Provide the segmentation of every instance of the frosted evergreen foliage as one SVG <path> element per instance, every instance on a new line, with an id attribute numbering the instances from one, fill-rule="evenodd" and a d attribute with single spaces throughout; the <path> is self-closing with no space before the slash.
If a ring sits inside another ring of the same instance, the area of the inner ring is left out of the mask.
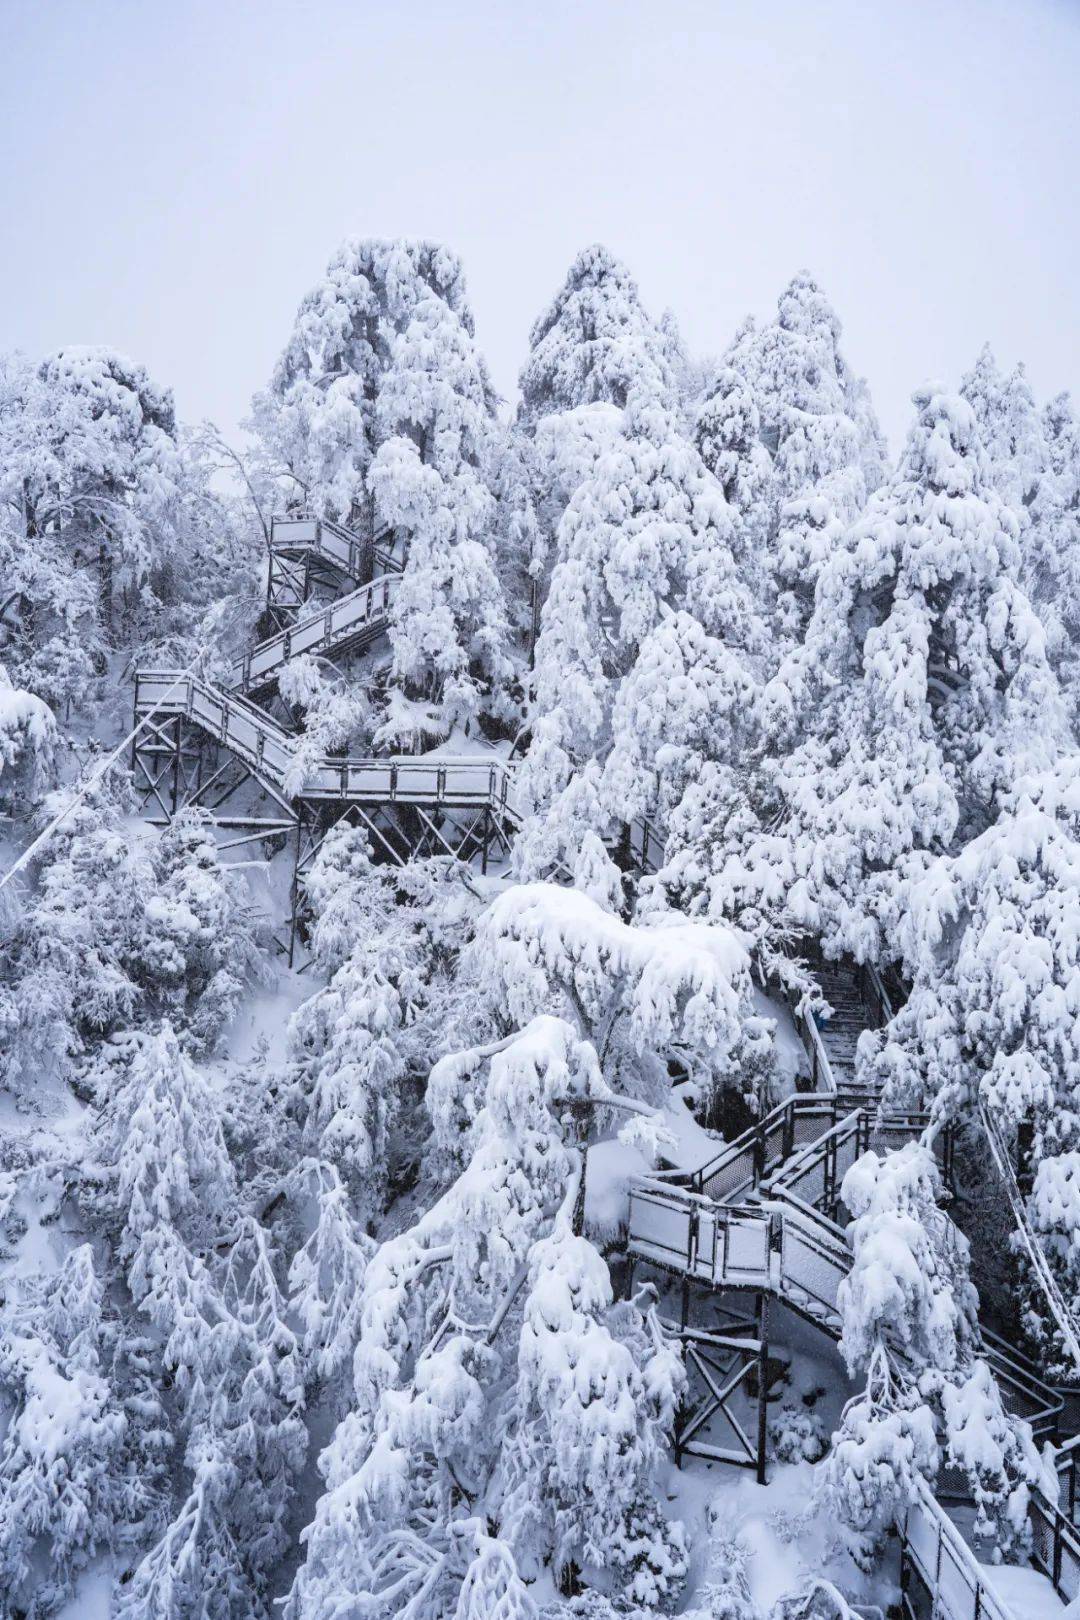
<path id="1" fill-rule="evenodd" d="M 532 744 L 520 777 L 519 794 L 529 818 L 515 856 L 523 876 L 542 875 L 580 798 L 574 774 L 608 754 L 612 739 L 611 717 L 619 681 L 631 671 L 645 641 L 675 605 L 688 601 L 709 639 L 711 661 L 724 666 L 731 693 L 727 703 L 747 702 L 750 667 L 764 644 L 764 632 L 751 598 L 738 577 L 733 549 L 737 542 L 736 526 L 720 489 L 691 444 L 679 434 L 671 413 L 635 394 L 616 450 L 602 458 L 575 494 L 559 526 L 558 553 L 536 650 Z M 602 833 L 623 818 L 614 804 L 595 831 Z"/>
<path id="2" fill-rule="evenodd" d="M 203 1242 L 227 1222 L 235 1197 L 234 1175 L 223 1140 L 219 1118 L 204 1077 L 184 1055 L 171 1028 L 166 1023 L 158 1034 L 135 1037 L 119 1046 L 113 1077 L 114 1085 L 97 1126 L 99 1152 L 106 1179 L 108 1201 L 119 1229 L 119 1254 L 130 1265 L 129 1286 L 137 1299 L 148 1289 L 160 1240 L 178 1231 L 191 1244 Z"/>
<path id="3" fill-rule="evenodd" d="M 775 870 L 774 886 L 796 928 L 821 934 L 829 952 L 878 957 L 904 870 L 924 853 L 984 827 L 1016 777 L 1049 761 L 1064 734 L 1064 719 L 1039 620 L 1019 586 L 1018 520 L 994 492 L 969 406 L 955 397 L 928 388 L 915 396 L 919 414 L 897 471 L 875 496 L 822 576 L 804 647 L 793 652 L 766 691 L 766 710 L 777 758 L 766 774 L 782 809 L 782 838 L 767 833 L 738 858 L 762 893 L 761 865 Z M 730 847 L 725 834 L 718 856 L 725 865 Z"/>
<path id="4" fill-rule="evenodd" d="M 315 914 L 312 943 L 317 962 L 330 973 L 329 982 L 298 1009 L 289 1028 L 290 1080 L 306 1146 L 342 1173 L 361 1212 L 370 1216 L 381 1210 L 387 1191 L 390 1132 L 401 1123 L 408 1079 L 425 1073 L 433 1052 L 443 1041 L 454 1013 L 446 974 L 477 910 L 475 899 L 436 863 L 430 875 L 418 864 L 406 878 L 392 867 L 374 865 L 364 830 L 339 826 L 328 835 L 305 883 Z"/>
<path id="5" fill-rule="evenodd" d="M 72 808 L 42 850 L 37 887 L 12 937 L 8 984 L 0 983 L 0 1071 L 9 1085 L 22 1084 L 43 1050 L 60 1077 L 79 1080 L 95 1062 L 95 1041 L 167 1016 L 189 1052 L 203 1054 L 215 1050 L 247 984 L 264 974 L 258 947 L 261 929 L 244 891 L 220 864 L 203 812 L 185 810 L 158 838 L 133 836 L 123 820 L 131 801 L 124 783 L 106 779 Z M 41 816 L 51 819 L 71 803 L 64 789 L 45 797 Z"/>
<path id="6" fill-rule="evenodd" d="M 418 303 L 433 294 L 471 327 L 460 260 L 448 250 L 430 242 L 351 238 L 342 244 L 330 260 L 323 278 L 301 302 L 292 334 L 266 390 L 255 397 L 253 420 L 292 507 L 355 524 L 371 512 L 365 477 L 379 440 L 375 419 L 380 387 L 390 366 L 394 337 L 405 327 Z"/>
<path id="7" fill-rule="evenodd" d="M 522 1557 L 551 1564 L 558 1573 L 572 1562 L 614 1571 L 629 1599 L 650 1608 L 674 1596 L 686 1573 L 686 1545 L 681 1526 L 666 1523 L 656 1500 L 654 1479 L 686 1380 L 678 1351 L 665 1340 L 652 1311 L 644 1322 L 634 1309 L 612 1316 L 609 1270 L 586 1238 L 573 1236 L 561 1219 L 550 1237 L 533 1247 L 518 1358 L 517 1427 L 503 1463 L 509 1487 L 501 1515 L 503 1529 Z"/>
<path id="8" fill-rule="evenodd" d="M 655 915 L 644 925 L 628 924 L 583 893 L 537 883 L 508 889 L 486 912 L 464 964 L 487 1004 L 504 1009 L 518 1027 L 555 1006 L 605 1053 L 605 1070 L 628 1095 L 663 1103 L 669 1094 L 668 1055 L 680 1050 L 694 1078 L 706 1094 L 739 1083 L 745 1066 L 760 1062 L 771 1044 L 768 1023 L 753 1013 L 748 958 L 739 937 L 721 925 L 687 922 L 678 912 Z"/>
<path id="9" fill-rule="evenodd" d="M 603 402 L 625 407 L 635 387 L 641 387 L 655 400 L 673 401 L 674 383 L 666 334 L 644 312 L 636 285 L 623 265 L 603 247 L 596 244 L 578 254 L 557 297 L 534 324 L 530 336 L 530 354 L 519 378 L 522 400 L 518 418 L 531 426 L 545 415 Z"/>
<path id="10" fill-rule="evenodd" d="M 27 799 L 34 800 L 50 778 L 57 742 L 57 728 L 54 713 L 41 698 L 15 687 L 2 663 L 0 663 L 0 809 L 11 811 Z"/>
<path id="11" fill-rule="evenodd" d="M 742 526 L 742 551 L 751 567 L 760 568 L 775 516 L 773 461 L 761 440 L 760 414 L 754 395 L 744 378 L 730 367 L 723 367 L 715 379 L 710 393 L 697 412 L 692 437 L 704 464 L 717 478 L 726 499 Z"/>
<path id="12" fill-rule="evenodd" d="M 1070 1302 L 1080 1294 L 1075 1235 L 1080 1219 L 1074 1167 L 1080 1142 L 1076 1126 L 1080 1054 L 1069 1009 L 1080 990 L 1080 807 L 1071 759 L 1053 771 L 1019 783 L 994 824 L 954 856 L 937 858 L 908 890 L 901 942 L 913 992 L 868 1059 L 868 1072 L 884 1081 L 891 1097 L 934 1107 L 943 1117 L 964 1118 L 984 1107 L 1007 1133 L 1022 1128 L 1028 1138 L 1024 1151 L 1035 1179 L 1028 1199 L 1029 1216 Z M 1048 1352 L 1062 1354 L 1039 1294 L 1032 1296 L 1028 1327 Z"/>
<path id="13" fill-rule="evenodd" d="M 448 249 L 428 241 L 350 239 L 337 251 L 323 280 L 302 303 L 294 332 L 267 390 L 256 398 L 254 421 L 293 507 L 338 518 L 368 533 L 392 527 L 405 552 L 405 570 L 393 604 L 391 632 L 393 691 L 382 720 L 379 742 L 401 747 L 475 721 L 482 707 L 502 708 L 509 676 L 507 615 L 493 552 L 497 439 L 492 389 L 475 343 L 460 261 Z"/>
<path id="14" fill-rule="evenodd" d="M 0 358 L 0 651 L 14 685 L 28 690 L 58 709 L 102 695 L 96 683 L 114 646 L 137 640 L 184 644 L 186 662 L 194 650 L 189 638 L 214 599 L 249 582 L 250 538 L 230 499 L 214 492 L 201 443 L 178 428 L 171 393 L 155 384 L 143 367 L 104 347 L 68 347 L 35 364 L 18 355 Z"/>
<path id="15" fill-rule="evenodd" d="M 46 1613 L 71 1593 L 72 1578 L 97 1550 L 106 1550 L 122 1533 L 120 1467 L 126 1432 L 126 1418 L 110 1387 L 102 1340 L 102 1285 L 95 1275 L 89 1245 L 71 1252 L 62 1270 L 36 1301 L 8 1314 L 0 1339 L 0 1383 L 12 1408 L 0 1452 L 0 1578 L 7 1603 L 14 1608 L 40 1603 Z M 43 1552 L 50 1573 L 43 1583 L 40 1574 Z"/>
<path id="16" fill-rule="evenodd" d="M 825 1469 L 825 1495 L 855 1533 L 872 1538 L 860 1545 L 863 1556 L 897 1510 L 917 1496 L 920 1477 L 933 1481 L 942 1460 L 966 1471 L 976 1504 L 976 1533 L 1011 1554 L 1027 1544 L 1029 1486 L 1046 1483 L 1028 1424 L 1006 1416 L 997 1385 L 979 1352 L 978 1299 L 968 1274 L 968 1243 L 938 1206 L 940 1179 L 930 1146 L 919 1140 L 882 1156 L 868 1151 L 847 1171 L 842 1195 L 854 1218 L 850 1231 L 854 1264 L 837 1292 L 843 1327 L 841 1347 L 851 1375 L 866 1370 L 866 1391 L 847 1405 Z"/>
<path id="17" fill-rule="evenodd" d="M 794 278 L 779 299 L 776 320 L 759 329 L 750 322 L 740 331 L 727 355 L 728 364 L 745 379 L 759 415 L 761 436 L 773 459 L 772 496 L 777 505 L 770 557 L 773 586 L 777 594 L 777 628 L 788 643 L 801 639 L 811 614 L 817 577 L 884 472 L 884 445 L 865 385 L 853 376 L 839 351 L 840 321 L 815 281 L 805 271 Z"/>

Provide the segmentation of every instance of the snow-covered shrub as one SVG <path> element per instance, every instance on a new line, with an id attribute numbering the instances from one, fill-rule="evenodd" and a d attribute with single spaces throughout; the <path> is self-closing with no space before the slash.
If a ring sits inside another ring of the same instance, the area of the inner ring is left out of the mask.
<path id="1" fill-rule="evenodd" d="M 47 782 L 51 773 L 56 745 L 56 720 L 47 703 L 30 692 L 18 690 L 13 684 L 4 665 L 0 662 L 0 807 L 10 812 L 22 797 L 33 799 Z"/>
<path id="2" fill-rule="evenodd" d="M 147 998 L 153 1010 L 167 1016 L 193 1055 L 206 1055 L 215 1049 L 247 986 L 265 979 L 258 921 L 237 881 L 220 862 L 207 813 L 193 808 L 181 810 L 163 831 L 151 854 L 155 890 L 146 901 L 143 958 Z"/>
<path id="3" fill-rule="evenodd" d="M 768 1412 L 767 1437 L 770 1453 L 776 1461 L 784 1463 L 817 1462 L 824 1456 L 828 1446 L 828 1434 L 821 1416 L 801 1398 L 789 1395 Z"/>

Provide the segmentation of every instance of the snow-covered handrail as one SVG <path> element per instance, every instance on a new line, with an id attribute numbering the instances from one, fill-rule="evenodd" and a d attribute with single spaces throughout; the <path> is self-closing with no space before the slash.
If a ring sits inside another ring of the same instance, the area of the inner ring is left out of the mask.
<path id="1" fill-rule="evenodd" d="M 263 640 L 233 661 L 229 679 L 231 687 L 242 692 L 270 685 L 288 660 L 299 655 L 343 650 L 356 644 L 358 640 L 373 638 L 385 629 L 400 575 L 384 572 L 358 589 L 323 606 L 317 611 L 299 619 L 288 628 Z"/>
<path id="2" fill-rule="evenodd" d="M 289 790 L 296 761 L 296 741 L 266 713 L 237 694 L 226 692 L 188 672 L 147 670 L 136 674 L 136 735 L 156 713 L 180 713 L 241 759 L 251 771 L 287 797 L 307 802 L 326 802 L 476 805 L 515 817 L 512 795 L 513 769 L 503 760 L 473 756 L 323 757 L 310 763 L 297 790 Z"/>

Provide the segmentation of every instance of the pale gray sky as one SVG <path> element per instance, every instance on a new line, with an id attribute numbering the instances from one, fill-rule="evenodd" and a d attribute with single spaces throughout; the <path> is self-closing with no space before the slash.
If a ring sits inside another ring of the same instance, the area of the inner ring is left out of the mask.
<path id="1" fill-rule="evenodd" d="M 671 305 L 693 350 L 717 353 L 747 310 L 768 314 L 790 273 L 805 265 L 821 280 L 843 319 L 847 357 L 867 378 L 894 446 L 906 426 L 911 388 L 928 375 L 956 380 L 988 337 L 1006 364 L 1023 357 L 1039 395 L 1080 384 L 1076 270 L 1080 248 L 1080 0 L 541 0 L 537 3 L 334 0 L 307 4 L 254 0 L 0 0 L 3 255 L 0 259 L 0 344 L 38 353 L 66 342 L 109 342 L 141 360 L 175 390 L 180 413 L 234 429 L 286 339 L 296 305 L 342 236 L 416 234 L 447 240 L 464 256 L 479 335 L 498 387 L 511 396 L 531 325 L 579 247 L 599 239 L 627 261 L 655 313 Z"/>

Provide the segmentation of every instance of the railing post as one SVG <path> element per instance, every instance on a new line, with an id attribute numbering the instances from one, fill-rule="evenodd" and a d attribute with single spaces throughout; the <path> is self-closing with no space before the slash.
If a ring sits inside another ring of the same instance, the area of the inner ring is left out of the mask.
<path id="1" fill-rule="evenodd" d="M 759 1485 L 766 1485 L 767 1409 L 768 1346 L 768 1317 L 769 1307 L 768 1294 L 763 1291 L 758 1294 L 758 1335 L 759 1339 L 758 1362 L 758 1412 L 757 1435 L 757 1481 Z"/>
<path id="2" fill-rule="evenodd" d="M 758 1126 L 754 1144 L 753 1173 L 755 1186 L 759 1185 L 765 1175 L 766 1161 L 766 1130 L 764 1120 Z"/>

